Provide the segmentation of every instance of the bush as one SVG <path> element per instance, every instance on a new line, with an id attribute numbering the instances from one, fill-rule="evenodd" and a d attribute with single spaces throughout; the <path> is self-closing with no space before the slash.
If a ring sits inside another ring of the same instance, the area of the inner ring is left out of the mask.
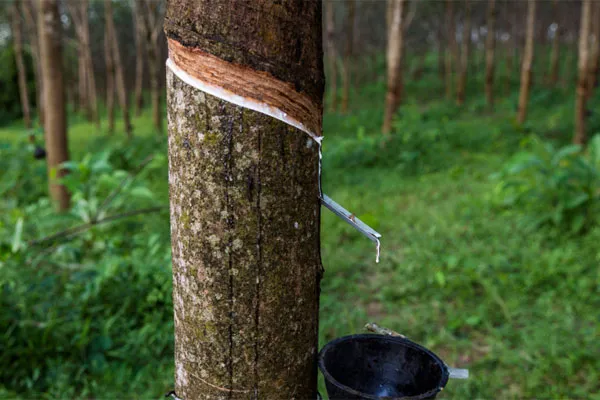
<path id="1" fill-rule="evenodd" d="M 567 230 L 573 233 L 582 233 L 598 223 L 598 211 L 600 211 L 600 135 L 596 135 L 590 143 L 586 154 L 578 145 L 570 145 L 557 149 L 551 144 L 533 136 L 522 144 L 527 150 L 517 154 L 497 176 L 499 180 L 496 191 L 502 206 L 515 207 L 527 213 L 525 223 L 534 228 L 548 225 Z"/>

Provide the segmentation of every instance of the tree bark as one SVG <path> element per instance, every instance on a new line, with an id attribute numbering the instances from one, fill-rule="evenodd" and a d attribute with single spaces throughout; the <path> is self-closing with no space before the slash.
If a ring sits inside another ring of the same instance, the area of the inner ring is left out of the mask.
<path id="1" fill-rule="evenodd" d="M 559 39 L 561 26 L 558 21 L 559 20 L 558 5 L 558 0 L 553 0 L 552 8 L 553 22 L 556 26 L 556 30 L 554 31 L 554 35 L 552 39 L 551 48 L 550 62 L 549 69 L 549 81 L 551 85 L 556 85 L 558 79 L 559 43 L 560 45 Z"/>
<path id="2" fill-rule="evenodd" d="M 523 56 L 521 72 L 521 82 L 518 108 L 517 121 L 520 124 L 524 123 L 527 113 L 527 109 L 531 84 L 532 71 L 531 73 L 534 51 L 534 40 L 535 24 L 536 2 L 535 0 L 528 0 L 525 46 Z"/>
<path id="3" fill-rule="evenodd" d="M 267 115 L 241 107 L 191 87 L 168 70 L 167 77 L 167 99 L 169 138 L 169 165 L 175 325 L 175 391 L 182 399 L 315 399 L 317 394 L 318 299 L 321 270 L 319 244 L 319 147 L 303 132 Z M 222 0 L 170 0 L 164 25 L 172 59 L 175 45 L 226 63 L 235 71 L 260 72 L 262 76 L 280 81 L 282 89 L 306 94 L 317 107 L 320 121 L 322 109 L 323 73 L 321 25 L 321 2 L 294 0 L 278 3 L 262 0 L 245 3 Z"/>
<path id="4" fill-rule="evenodd" d="M 446 98 L 451 100 L 453 91 L 453 67 L 455 60 L 456 51 L 455 50 L 456 45 L 454 15 L 454 0 L 446 0 L 446 17 L 445 22 L 447 33 L 447 47 L 445 57 L 445 64 L 446 84 L 445 88 L 446 92 Z"/>
<path id="5" fill-rule="evenodd" d="M 115 130 L 115 75 L 113 51 L 113 37 L 114 33 L 112 29 L 113 25 L 109 23 L 105 23 L 104 49 L 105 53 L 106 79 L 106 102 L 108 126 L 108 131 L 111 135 Z M 105 13 L 105 21 L 109 21 L 112 20 L 112 7 L 110 5 L 104 9 Z"/>
<path id="6" fill-rule="evenodd" d="M 329 75 L 327 79 L 329 83 L 329 90 L 331 94 L 331 99 L 329 107 L 330 111 L 335 112 L 338 106 L 337 102 L 338 98 L 337 91 L 338 93 L 337 82 L 337 52 L 335 44 L 335 29 L 334 0 L 328 0 L 326 3 L 326 30 L 327 56 L 329 67 Z"/>
<path id="7" fill-rule="evenodd" d="M 496 0 L 488 0 L 487 21 L 487 33 L 485 46 L 486 48 L 486 64 L 485 87 L 486 99 L 489 107 L 493 106 L 494 98 L 494 85 L 495 63 L 494 57 L 495 49 L 495 38 L 496 4 Z"/>
<path id="8" fill-rule="evenodd" d="M 351 67 L 353 52 L 354 30 L 355 8 L 355 0 L 347 0 L 346 4 L 348 7 L 347 14 L 346 43 L 343 66 L 343 85 L 341 109 L 342 113 L 347 113 L 348 111 L 351 74 Z"/>
<path id="9" fill-rule="evenodd" d="M 38 24 L 40 43 L 40 55 L 44 86 L 45 127 L 44 134 L 46 143 L 49 191 L 58 211 L 68 210 L 70 197 L 65 186 L 56 181 L 65 174 L 65 170 L 59 165 L 69 159 L 66 123 L 65 98 L 63 79 L 61 24 L 58 5 L 58 0 L 40 0 L 38 8 Z"/>
<path id="10" fill-rule="evenodd" d="M 114 65 L 115 86 L 118 100 L 119 101 L 123 119 L 125 132 L 129 138 L 133 138 L 133 128 L 130 119 L 128 102 L 124 74 L 116 32 L 114 25 L 112 7 L 112 0 L 105 0 L 105 11 L 107 28 L 111 33 L 111 43 Z"/>
<path id="11" fill-rule="evenodd" d="M 591 10 L 592 5 L 590 0 L 583 0 L 581 8 L 581 19 L 580 24 L 579 47 L 578 72 L 578 80 L 576 92 L 575 121 L 575 131 L 573 141 L 576 144 L 585 144 L 587 140 L 586 125 L 586 107 L 588 86 L 589 62 L 590 53 L 589 45 Z"/>
<path id="12" fill-rule="evenodd" d="M 387 89 L 385 103 L 384 119 L 382 127 L 382 131 L 385 135 L 390 133 L 394 114 L 401 100 L 401 95 L 403 82 L 402 71 L 402 57 L 404 49 L 403 23 L 404 15 L 404 0 L 388 0 L 388 25 L 387 52 L 386 56 L 387 64 Z"/>
<path id="13" fill-rule="evenodd" d="M 466 95 L 466 89 L 468 69 L 469 58 L 471 39 L 471 4 L 470 0 L 465 0 L 465 15 L 463 29 L 460 64 L 460 70 L 457 87 L 457 103 L 460 105 L 464 104 Z M 488 36 L 490 35 L 489 28 L 488 29 Z"/>
<path id="14" fill-rule="evenodd" d="M 144 65 L 144 53 L 146 52 L 145 45 L 145 31 L 141 7 L 142 9 L 143 7 L 140 3 L 141 0 L 133 0 L 133 9 L 135 25 L 136 51 L 136 69 L 135 92 L 135 115 L 140 117 L 143 106 L 143 87 Z"/>
<path id="15" fill-rule="evenodd" d="M 39 40 L 37 22 L 37 12 L 34 3 L 30 0 L 24 0 L 22 3 L 25 26 L 28 33 L 32 56 L 34 64 L 34 76 L 36 88 L 36 108 L 38 115 L 40 126 L 44 126 L 43 88 L 39 46 Z"/>
<path id="16" fill-rule="evenodd" d="M 26 129 L 31 128 L 31 116 L 29 98 L 26 75 L 26 70 L 23 55 L 23 43 L 21 27 L 21 17 L 19 9 L 20 1 L 15 1 L 12 6 L 12 15 L 11 26 L 16 64 L 17 68 L 19 92 L 20 95 L 21 107 L 23 114 L 24 125 Z"/>

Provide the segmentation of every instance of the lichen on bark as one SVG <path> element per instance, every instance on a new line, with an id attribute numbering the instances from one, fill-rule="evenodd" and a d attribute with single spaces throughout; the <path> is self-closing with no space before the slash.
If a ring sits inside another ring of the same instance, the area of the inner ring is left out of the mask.
<path id="1" fill-rule="evenodd" d="M 321 268 L 319 247 L 318 146 L 304 133 L 264 114 L 242 108 L 197 90 L 167 72 L 167 96 L 169 135 L 169 186 L 170 190 L 175 324 L 176 334 L 176 392 L 180 398 L 315 398 L 319 283 Z"/>

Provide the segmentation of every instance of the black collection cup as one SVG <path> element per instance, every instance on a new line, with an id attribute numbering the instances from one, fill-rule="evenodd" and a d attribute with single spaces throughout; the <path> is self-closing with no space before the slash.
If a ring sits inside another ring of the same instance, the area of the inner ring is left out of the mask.
<path id="1" fill-rule="evenodd" d="M 449 375 L 446 365 L 439 357 L 427 349 L 405 338 L 374 334 L 359 334 L 342 337 L 327 343 L 319 353 L 319 367 L 325 378 L 326 388 L 330 399 L 400 399 L 409 400 L 434 399 L 447 383 Z"/>

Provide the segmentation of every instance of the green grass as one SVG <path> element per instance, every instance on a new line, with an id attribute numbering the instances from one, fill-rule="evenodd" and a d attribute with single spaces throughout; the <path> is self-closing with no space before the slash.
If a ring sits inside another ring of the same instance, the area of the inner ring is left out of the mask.
<path id="1" fill-rule="evenodd" d="M 521 129 L 513 123 L 517 85 L 514 81 L 509 96 L 503 96 L 503 81 L 498 82 L 498 100 L 493 112 L 486 109 L 480 77 L 470 83 L 468 101 L 462 109 L 437 96 L 444 91 L 433 66 L 421 81 L 408 80 L 404 103 L 398 113 L 395 137 L 389 141 L 380 141 L 384 83 L 372 82 L 354 91 L 349 114 L 325 113 L 324 126 L 323 191 L 383 234 L 381 263 L 375 264 L 375 246 L 330 212 L 323 212 L 321 236 L 325 274 L 322 283 L 320 345 L 338 336 L 362 332 L 365 323 L 373 321 L 404 334 L 438 353 L 450 366 L 470 368 L 471 378 L 466 381 L 450 381 L 440 398 L 590 398 L 600 391 L 600 359 L 598 310 L 600 306 L 599 228 L 575 238 L 552 230 L 527 231 L 520 222 L 524 215 L 518 210 L 499 208 L 493 200 L 496 182 L 492 177 L 518 149 L 520 140 L 531 131 L 558 143 L 571 140 L 574 88 L 549 89 L 539 84 L 533 88 L 529 122 Z M 102 372 L 85 371 L 84 384 L 73 387 L 67 374 L 53 384 L 46 397 L 157 398 L 172 388 L 173 360 L 167 344 L 172 338 L 172 323 L 163 316 L 171 314 L 169 308 L 155 320 L 146 321 L 140 311 L 130 310 L 121 319 L 142 319 L 145 324 Z M 92 143 L 106 135 L 78 117 L 71 120 L 70 139 L 74 159 L 94 150 Z M 142 117 L 134 120 L 137 135 L 154 135 L 147 110 Z M 14 141 L 24 130 L 16 123 L 0 130 L 0 140 Z M 165 170 L 155 184 L 161 200 L 166 201 Z M 22 397 L 8 386 L 0 391 L 0 397 Z M 165 351 L 152 352 L 153 340 L 168 347 Z M 156 273 L 168 283 L 170 272 L 166 269 Z M 161 245 L 168 248 L 168 236 L 160 236 Z M 594 114 L 589 121 L 593 129 L 598 125 Z M 24 397 L 42 394 L 32 389 Z"/>

